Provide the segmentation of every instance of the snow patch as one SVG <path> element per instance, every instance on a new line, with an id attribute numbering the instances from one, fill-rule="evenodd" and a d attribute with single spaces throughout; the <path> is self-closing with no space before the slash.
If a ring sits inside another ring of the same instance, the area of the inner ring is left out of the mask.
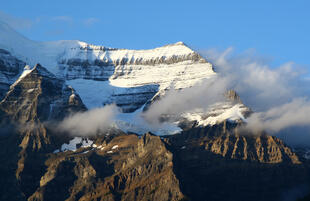
<path id="1" fill-rule="evenodd" d="M 17 85 L 20 81 L 30 73 L 33 71 L 31 70 L 30 66 L 26 65 L 24 68 L 24 71 L 22 73 L 12 86 L 13 86 Z"/>
<path id="2" fill-rule="evenodd" d="M 120 146 L 117 145 L 114 145 L 112 148 L 112 150 L 116 149 Z"/>
<path id="3" fill-rule="evenodd" d="M 305 159 L 310 160 L 310 150 L 306 150 L 304 156 Z"/>
<path id="4" fill-rule="evenodd" d="M 79 147 L 76 145 L 80 145 L 80 147 L 85 148 L 90 147 L 93 143 L 93 141 L 91 140 L 80 137 L 74 137 L 73 139 L 69 141 L 69 144 L 64 143 L 61 147 L 61 149 L 60 149 L 62 152 L 67 151 L 76 151 Z"/>
<path id="5" fill-rule="evenodd" d="M 97 149 L 99 150 L 103 150 L 106 148 L 102 145 L 92 144 L 92 147 Z M 112 148 L 113 150 L 113 147 Z M 117 148 L 117 147 L 116 146 L 116 148 Z"/>
<path id="6" fill-rule="evenodd" d="M 210 107 L 207 111 L 200 111 L 198 110 L 191 112 L 183 114 L 183 117 L 189 120 L 190 121 L 196 121 L 198 124 L 198 126 L 202 126 L 213 125 L 223 122 L 225 120 L 234 121 L 243 120 L 241 121 L 246 121 L 243 115 L 248 109 L 243 104 L 239 104 L 231 105 L 231 103 L 226 102 L 228 103 L 217 103 L 211 106 Z"/>
<path id="7" fill-rule="evenodd" d="M 70 95 L 69 99 L 74 99 L 76 96 L 74 93 Z"/>
<path id="8" fill-rule="evenodd" d="M 36 89 L 34 88 L 30 89 L 29 90 L 28 88 L 27 93 L 30 93 L 34 91 Z"/>
<path id="9" fill-rule="evenodd" d="M 59 149 L 55 149 L 57 150 L 53 151 L 54 154 L 59 153 L 61 151 Z"/>

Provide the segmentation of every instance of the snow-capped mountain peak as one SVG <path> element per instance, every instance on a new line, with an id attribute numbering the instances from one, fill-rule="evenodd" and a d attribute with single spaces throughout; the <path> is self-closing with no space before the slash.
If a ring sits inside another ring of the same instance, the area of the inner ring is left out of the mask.
<path id="1" fill-rule="evenodd" d="M 141 50 L 121 49 L 94 45 L 75 40 L 66 40 L 47 42 L 38 42 L 30 40 L 19 34 L 4 23 L 0 23 L 0 48 L 7 50 L 14 56 L 31 66 L 40 63 L 49 71 L 61 79 L 74 88 L 81 97 L 84 103 L 89 109 L 99 107 L 113 103 L 122 108 L 122 112 L 133 112 L 140 108 L 141 113 L 143 106 L 159 97 L 164 95 L 167 90 L 172 89 L 180 89 L 189 88 L 199 83 L 206 79 L 216 76 L 212 64 L 182 42 L 179 42 L 152 49 Z M 18 73 L 22 75 L 19 80 L 28 73 L 34 70 L 27 69 L 23 72 Z M 224 107 L 223 113 L 230 108 Z M 234 114 L 240 113 L 238 109 Z M 7 85 L 12 83 L 6 82 Z M 231 107 L 235 105 L 231 103 Z"/>

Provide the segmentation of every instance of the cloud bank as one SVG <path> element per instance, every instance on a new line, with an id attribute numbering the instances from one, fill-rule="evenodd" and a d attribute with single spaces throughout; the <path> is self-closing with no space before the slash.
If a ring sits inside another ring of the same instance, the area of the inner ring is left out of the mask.
<path id="1" fill-rule="evenodd" d="M 310 139 L 310 120 L 309 116 L 310 108 L 310 83 L 307 71 L 292 62 L 287 63 L 275 68 L 271 67 L 266 59 L 258 57 L 252 54 L 247 53 L 235 56 L 232 56 L 232 47 L 223 52 L 219 52 L 212 50 L 202 52 L 203 55 L 215 64 L 215 69 L 221 76 L 229 78 L 228 86 L 236 90 L 244 103 L 255 112 L 247 119 L 247 128 L 251 130 L 265 130 L 272 134 L 279 135 L 293 135 L 300 140 L 294 140 L 296 144 L 305 144 L 304 139 Z"/>
<path id="2" fill-rule="evenodd" d="M 286 63 L 278 67 L 272 68 L 267 59 L 260 57 L 260 58 L 251 53 L 246 53 L 238 55 L 232 55 L 232 48 L 229 48 L 223 52 L 219 52 L 212 50 L 202 52 L 202 54 L 212 62 L 215 66 L 216 71 L 222 76 L 230 79 L 230 87 L 236 90 L 242 98 L 243 102 L 256 111 L 260 111 L 269 109 L 272 107 L 287 103 L 293 99 L 298 97 L 309 96 L 310 92 L 309 86 L 310 82 L 306 78 L 307 72 L 293 62 Z"/>
<path id="3" fill-rule="evenodd" d="M 248 127 L 255 130 L 263 129 L 274 132 L 278 132 L 284 129 L 294 126 L 303 126 L 310 125 L 310 120 L 309 116 L 310 112 L 310 103 L 308 99 L 304 98 L 294 98 L 293 100 L 287 103 L 280 105 L 276 107 L 273 107 L 266 111 L 254 113 L 248 119 Z"/>
<path id="4" fill-rule="evenodd" d="M 77 113 L 72 116 L 68 117 L 62 121 L 58 127 L 61 131 L 69 132 L 69 133 L 73 135 L 84 136 L 94 135 L 98 133 L 98 132 L 102 132 L 109 128 L 114 121 L 115 120 L 115 116 L 117 115 L 119 111 L 116 105 L 107 105 L 107 106 L 100 108 L 93 109 L 85 112 L 79 113 Z"/>
<path id="5" fill-rule="evenodd" d="M 177 117 L 181 115 L 182 113 L 187 112 L 194 110 L 198 108 L 205 109 L 210 105 L 220 101 L 224 101 L 225 99 L 224 95 L 227 90 L 227 88 L 229 81 L 228 79 L 217 76 L 212 78 L 204 80 L 193 87 L 180 90 L 176 90 L 172 89 L 166 92 L 162 98 L 158 101 L 154 102 L 148 110 L 144 114 L 144 116 L 149 122 L 158 123 L 159 119 L 164 115 L 176 116 Z"/>

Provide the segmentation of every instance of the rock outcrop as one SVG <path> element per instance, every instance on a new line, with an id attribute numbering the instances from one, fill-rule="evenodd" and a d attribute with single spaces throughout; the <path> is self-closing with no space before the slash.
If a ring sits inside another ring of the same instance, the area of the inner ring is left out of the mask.
<path id="1" fill-rule="evenodd" d="M 133 200 L 181 200 L 184 196 L 180 190 L 178 181 L 173 171 L 173 157 L 159 137 L 146 134 L 139 139 L 136 135 L 126 135 L 116 137 L 106 144 L 104 140 L 104 149 L 89 150 L 89 152 L 71 153 L 60 153 L 47 160 L 48 170 L 41 179 L 39 188 L 28 200 Z M 61 179 L 64 176 L 66 180 Z"/>
<path id="2" fill-rule="evenodd" d="M 79 96 L 72 87 L 65 85 L 65 81 L 57 78 L 43 67 L 39 63 L 35 67 L 24 74 L 11 86 L 4 99 L 0 103 L 0 108 L 12 121 L 23 124 L 34 122 L 36 123 L 41 122 L 41 123 L 50 119 L 59 119 L 64 118 L 65 115 L 70 115 L 71 113 L 86 109 Z"/>
<path id="3" fill-rule="evenodd" d="M 166 141 L 168 149 L 172 152 L 174 159 L 175 174 L 179 180 L 182 193 L 190 200 L 210 200 L 215 201 L 228 200 L 232 201 L 249 200 L 257 200 L 261 201 L 274 200 L 286 200 L 289 191 L 297 191 L 298 187 L 309 184 L 309 177 L 308 166 L 300 160 L 298 156 L 287 146 L 280 140 L 275 137 L 259 134 L 247 133 L 247 135 L 239 132 L 235 125 L 228 122 L 222 124 L 200 128 L 189 129 L 178 135 L 168 137 Z"/>
<path id="4" fill-rule="evenodd" d="M 262 163 L 283 163 L 300 164 L 298 157 L 284 142 L 275 136 L 271 136 L 265 133 L 252 133 L 242 128 L 242 123 L 241 125 L 229 122 L 230 121 L 223 121 L 225 122 L 212 126 L 190 128 L 181 134 L 182 138 L 178 135 L 170 137 L 174 141 L 170 143 L 176 144 L 179 143 L 184 144 L 190 140 L 189 146 L 196 146 L 225 158 L 259 162 Z"/>

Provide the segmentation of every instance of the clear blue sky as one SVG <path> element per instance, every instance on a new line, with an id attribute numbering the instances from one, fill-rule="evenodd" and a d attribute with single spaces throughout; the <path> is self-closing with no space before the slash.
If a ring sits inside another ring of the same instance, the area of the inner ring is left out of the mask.
<path id="1" fill-rule="evenodd" d="M 290 61 L 309 66 L 310 62 L 309 46 L 310 42 L 310 1 L 306 0 L 233 0 L 216 0 L 211 1 L 205 0 L 174 0 L 139 1 L 131 0 L 86 0 L 55 0 L 51 1 L 43 0 L 13 0 L 7 1 L 1 0 L 0 18 L 5 19 L 30 39 L 43 41 L 65 39 L 78 39 L 89 43 L 113 47 L 137 49 L 152 48 L 179 41 L 183 41 L 190 46 L 199 49 L 217 48 L 224 49 L 231 46 L 240 52 L 253 48 L 260 54 L 272 57 L 276 64 Z"/>

